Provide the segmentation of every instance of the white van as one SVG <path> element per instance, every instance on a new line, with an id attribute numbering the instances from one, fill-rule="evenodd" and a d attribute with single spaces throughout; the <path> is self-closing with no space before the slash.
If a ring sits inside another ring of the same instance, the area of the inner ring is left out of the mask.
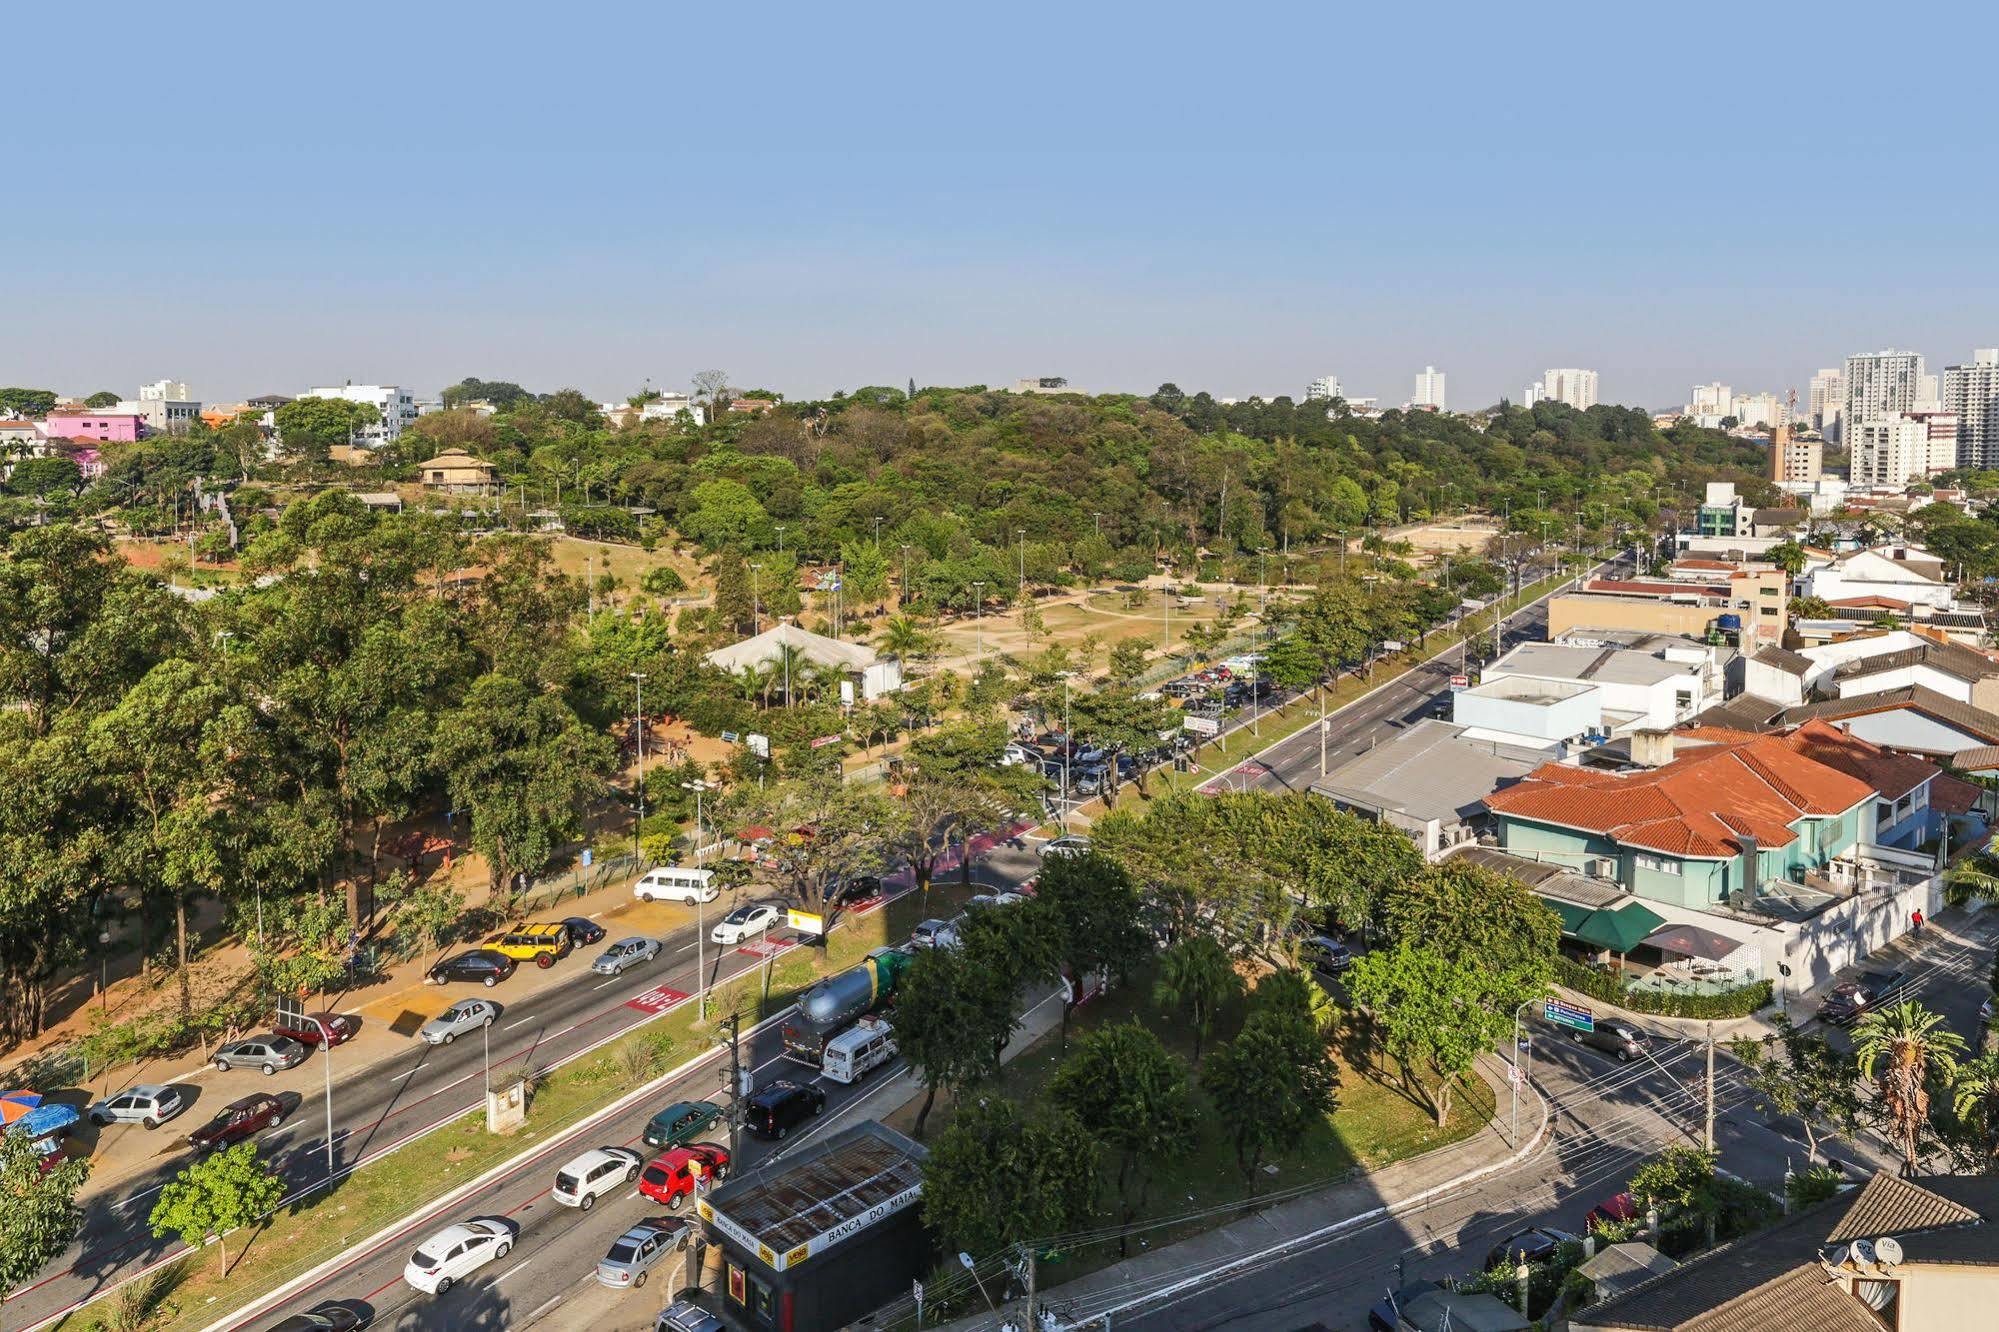
<path id="1" fill-rule="evenodd" d="M 720 890 L 713 882 L 713 871 L 695 868 L 661 867 L 649 871 L 634 884 L 634 896 L 642 901 L 712 902 L 720 896 Z"/>
<path id="2" fill-rule="evenodd" d="M 824 1047 L 822 1071 L 827 1078 L 845 1084 L 855 1083 L 875 1068 L 890 1061 L 898 1053 L 891 1027 L 879 1017 L 869 1016 L 860 1019 L 854 1026 L 832 1038 Z"/>

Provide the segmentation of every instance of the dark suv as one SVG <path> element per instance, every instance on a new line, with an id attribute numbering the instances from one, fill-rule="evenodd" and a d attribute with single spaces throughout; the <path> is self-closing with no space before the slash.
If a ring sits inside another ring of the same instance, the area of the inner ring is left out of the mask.
<path id="1" fill-rule="evenodd" d="M 429 970 L 425 978 L 427 983 L 440 984 L 452 981 L 474 981 L 490 987 L 511 976 L 519 965 L 515 959 L 494 950 L 481 948 L 468 951 L 438 963 Z"/>
<path id="2" fill-rule="evenodd" d="M 779 1079 L 756 1091 L 745 1103 L 744 1125 L 759 1136 L 772 1139 L 784 1139 L 792 1127 L 824 1111 L 827 1099 L 824 1090 L 814 1085 Z"/>
<path id="3" fill-rule="evenodd" d="M 1906 975 L 1900 971 L 1880 972 L 1864 972 L 1854 980 L 1838 983 L 1821 1003 L 1818 1015 L 1824 1021 L 1838 1025 L 1848 1025 L 1863 1014 L 1898 998 L 1906 986 Z"/>

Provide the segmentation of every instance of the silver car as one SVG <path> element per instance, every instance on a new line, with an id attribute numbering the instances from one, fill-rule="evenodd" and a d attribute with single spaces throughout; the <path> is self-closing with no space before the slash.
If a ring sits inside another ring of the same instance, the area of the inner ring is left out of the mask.
<path id="1" fill-rule="evenodd" d="M 219 1047 L 210 1060 L 214 1067 L 222 1071 L 247 1067 L 260 1069 L 267 1077 L 282 1069 L 289 1069 L 303 1062 L 309 1054 L 309 1048 L 293 1038 L 273 1035 L 263 1035 L 229 1043 Z"/>
<path id="2" fill-rule="evenodd" d="M 497 1005 L 486 999 L 465 999 L 454 1004 L 442 1014 L 426 1023 L 419 1030 L 419 1037 L 430 1045 L 449 1044 L 459 1035 L 490 1026 L 499 1013 Z"/>
<path id="3" fill-rule="evenodd" d="M 598 974 L 615 975 L 632 966 L 652 961 L 659 953 L 662 946 L 658 940 L 640 937 L 629 937 L 610 944 L 593 962 L 592 971 Z"/>
<path id="4" fill-rule="evenodd" d="M 636 1288 L 644 1285 L 650 1269 L 686 1247 L 691 1227 L 689 1221 L 661 1217 L 641 1221 L 618 1237 L 596 1268 L 596 1277 L 600 1284 L 616 1288 Z"/>
<path id="5" fill-rule="evenodd" d="M 140 1123 L 150 1130 L 175 1117 L 186 1108 L 186 1103 L 173 1087 L 153 1085 L 138 1085 L 100 1100 L 89 1107 L 86 1115 L 92 1123 L 101 1127 L 113 1123 Z"/>

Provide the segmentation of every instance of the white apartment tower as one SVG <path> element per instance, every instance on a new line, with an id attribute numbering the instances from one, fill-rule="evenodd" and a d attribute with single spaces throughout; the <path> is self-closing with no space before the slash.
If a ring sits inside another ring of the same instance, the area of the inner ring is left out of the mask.
<path id="1" fill-rule="evenodd" d="M 1810 380 L 1808 402 L 1809 424 L 1828 439 L 1836 439 L 1844 400 L 1844 377 L 1840 369 L 1820 369 Z"/>
<path id="2" fill-rule="evenodd" d="M 1585 410 L 1598 402 L 1598 372 L 1588 369 L 1560 368 L 1546 370 L 1540 383 L 1542 397 L 1564 403 L 1580 410 Z"/>
<path id="3" fill-rule="evenodd" d="M 1416 375 L 1412 406 L 1443 411 L 1446 407 L 1446 374 L 1432 366 L 1426 366 L 1424 370 Z"/>
<path id="4" fill-rule="evenodd" d="M 1344 397 L 1340 383 L 1336 376 L 1329 375 L 1309 381 L 1306 392 L 1306 401 L 1328 401 Z"/>
<path id="5" fill-rule="evenodd" d="M 1729 414 L 1734 395 L 1730 386 L 1717 382 L 1692 386 L 1687 415 L 1694 418 L 1711 416 L 1718 417 Z"/>
<path id="6" fill-rule="evenodd" d="M 1970 363 L 1945 367 L 1942 392 L 1944 408 L 1958 416 L 1958 466 L 1981 468 L 1999 467 L 1999 348 L 1975 349 Z"/>
<path id="7" fill-rule="evenodd" d="M 1910 480 L 1949 470 L 1955 465 L 1956 422 L 1935 421 L 1936 413 L 1925 413 L 1922 417 L 1900 414 L 1853 420 L 1848 429 L 1850 476 L 1852 486 L 1902 491 Z"/>
<path id="8" fill-rule="evenodd" d="M 1890 417 L 1913 409 L 1923 397 L 1926 377 L 1922 353 L 1892 349 L 1849 356 L 1846 361 L 1842 410 L 1842 427 L 1851 433 L 1866 421 Z"/>
<path id="9" fill-rule="evenodd" d="M 355 443 L 370 449 L 378 449 L 398 438 L 406 426 L 417 419 L 419 411 L 413 390 L 396 386 L 360 385 L 350 383 L 342 386 L 309 388 L 301 397 L 334 398 L 374 406 L 380 418 L 377 423 L 358 432 Z"/>

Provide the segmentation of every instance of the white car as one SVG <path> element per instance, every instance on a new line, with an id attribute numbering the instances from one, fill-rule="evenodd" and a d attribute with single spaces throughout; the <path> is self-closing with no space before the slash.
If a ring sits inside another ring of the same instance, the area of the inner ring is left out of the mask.
<path id="1" fill-rule="evenodd" d="M 711 930 L 711 942 L 723 945 L 736 944 L 748 939 L 759 937 L 782 923 L 784 916 L 782 908 L 772 903 L 757 903 L 736 908 Z"/>
<path id="2" fill-rule="evenodd" d="M 506 1222 L 491 1218 L 480 1218 L 449 1226 L 423 1241 L 406 1264 L 403 1275 L 406 1282 L 417 1290 L 432 1294 L 442 1294 L 454 1284 L 488 1262 L 504 1257 L 512 1248 L 515 1230 Z"/>
<path id="3" fill-rule="evenodd" d="M 181 1113 L 187 1104 L 177 1091 L 170 1087 L 154 1085 L 137 1085 L 100 1100 L 89 1107 L 87 1116 L 92 1123 L 101 1127 L 113 1123 L 140 1123 L 150 1130 Z"/>
<path id="4" fill-rule="evenodd" d="M 911 933 L 910 946 L 915 949 L 942 948 L 950 949 L 958 947 L 960 941 L 957 929 L 952 922 L 936 919 L 928 919 L 918 924 Z"/>
<path id="5" fill-rule="evenodd" d="M 450 1044 L 459 1035 L 490 1026 L 499 1013 L 497 1005 L 486 999 L 466 999 L 454 1004 L 442 1014 L 426 1023 L 419 1030 L 419 1037 L 430 1045 Z"/>
<path id="6" fill-rule="evenodd" d="M 612 943 L 592 962 L 593 973 L 616 976 L 629 967 L 651 961 L 659 954 L 662 944 L 657 940 L 640 937 L 630 937 Z"/>
<path id="7" fill-rule="evenodd" d="M 971 897 L 966 904 L 968 910 L 1018 905 L 1026 902 L 1030 899 L 1021 893 L 1010 891 L 1002 891 L 996 894 L 980 893 Z"/>
<path id="8" fill-rule="evenodd" d="M 556 1203 L 589 1211 L 598 1198 L 636 1180 L 643 1162 L 639 1153 L 620 1147 L 595 1148 L 568 1162 L 558 1172 L 551 1194 Z"/>
<path id="9" fill-rule="evenodd" d="M 1063 836 L 1046 843 L 1041 850 L 1041 856 L 1069 856 L 1078 857 L 1089 854 L 1092 844 L 1088 838 L 1077 836 Z"/>

